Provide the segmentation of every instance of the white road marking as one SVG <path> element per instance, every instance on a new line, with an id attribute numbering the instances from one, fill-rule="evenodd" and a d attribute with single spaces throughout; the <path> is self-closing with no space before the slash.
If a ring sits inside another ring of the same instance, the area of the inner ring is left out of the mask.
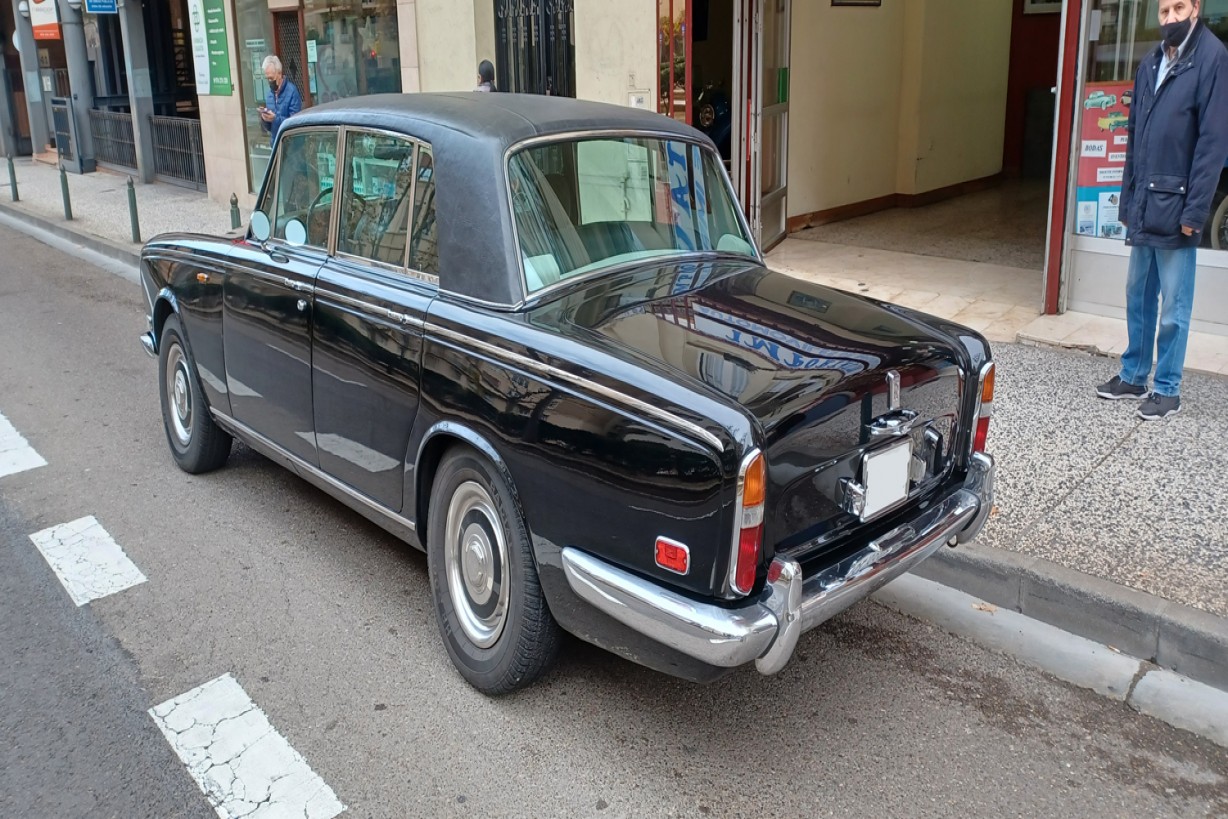
<path id="1" fill-rule="evenodd" d="M 75 603 L 79 606 L 145 582 L 146 578 L 94 517 L 89 516 L 75 521 L 46 529 L 29 536 L 55 572 Z"/>
<path id="2" fill-rule="evenodd" d="M 229 673 L 150 709 L 149 713 L 221 818 L 228 819 L 239 817 L 306 817 L 310 819 L 331 819 L 346 809 L 326 783 L 312 771 L 302 756 L 276 731 L 263 712 Z"/>
<path id="3" fill-rule="evenodd" d="M 6 476 L 46 465 L 47 463 L 29 444 L 4 416 L 0 413 L 0 477 Z"/>

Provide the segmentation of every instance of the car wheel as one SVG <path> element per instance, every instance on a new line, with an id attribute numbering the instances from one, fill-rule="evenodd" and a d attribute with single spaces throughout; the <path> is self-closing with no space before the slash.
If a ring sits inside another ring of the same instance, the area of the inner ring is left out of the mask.
<path id="1" fill-rule="evenodd" d="M 557 654 L 561 631 L 552 616 L 540 586 L 527 531 L 505 479 L 483 458 L 468 448 L 454 448 L 444 458 L 435 477 L 430 499 L 427 544 L 429 574 L 441 636 L 453 663 L 468 682 L 487 695 L 504 695 L 529 685 L 548 669 Z"/>
<path id="2" fill-rule="evenodd" d="M 1228 195 L 1225 195 L 1220 201 L 1212 216 L 1210 227 L 1211 246 L 1215 249 L 1222 250 L 1228 249 Z"/>
<path id="3" fill-rule="evenodd" d="M 181 325 L 177 317 L 173 315 L 167 318 L 162 330 L 159 353 L 161 406 L 165 430 L 173 458 L 181 469 L 192 474 L 207 472 L 221 467 L 229 456 L 232 440 L 230 435 L 216 425 L 206 406 L 193 360 L 185 342 Z"/>

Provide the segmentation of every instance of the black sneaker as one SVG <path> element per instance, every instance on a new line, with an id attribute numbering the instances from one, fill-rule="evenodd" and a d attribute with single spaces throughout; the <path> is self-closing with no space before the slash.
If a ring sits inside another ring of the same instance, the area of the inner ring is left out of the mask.
<path id="1" fill-rule="evenodd" d="M 1165 396 L 1153 393 L 1144 402 L 1137 411 L 1138 416 L 1145 420 L 1159 420 L 1180 412 L 1180 396 Z"/>
<path id="2" fill-rule="evenodd" d="M 1147 388 L 1143 386 L 1136 386 L 1123 381 L 1119 376 L 1115 376 L 1107 382 L 1098 386 L 1096 390 L 1098 397 L 1111 400 L 1130 399 L 1144 399 L 1148 394 Z"/>

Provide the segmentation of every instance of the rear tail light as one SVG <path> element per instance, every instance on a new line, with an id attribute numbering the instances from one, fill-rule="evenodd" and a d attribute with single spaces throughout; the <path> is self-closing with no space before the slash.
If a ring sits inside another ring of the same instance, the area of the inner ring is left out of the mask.
<path id="1" fill-rule="evenodd" d="M 995 381 L 995 365 L 991 362 L 987 362 L 982 368 L 980 374 L 980 393 L 978 401 L 978 411 L 973 446 L 973 452 L 985 452 L 992 410 Z"/>
<path id="2" fill-rule="evenodd" d="M 755 449 L 744 459 L 739 473 L 734 537 L 730 576 L 730 585 L 734 592 L 740 595 L 748 595 L 754 586 L 762 548 L 762 543 L 766 489 L 766 466 L 762 454 Z"/>

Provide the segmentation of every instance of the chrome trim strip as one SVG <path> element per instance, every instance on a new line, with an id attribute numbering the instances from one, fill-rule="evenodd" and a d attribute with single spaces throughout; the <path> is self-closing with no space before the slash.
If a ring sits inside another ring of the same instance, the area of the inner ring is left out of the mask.
<path id="1" fill-rule="evenodd" d="M 700 601 L 572 547 L 562 549 L 563 568 L 572 591 L 584 601 L 650 639 L 715 667 L 734 667 L 754 660 L 760 673 L 773 674 L 785 667 L 801 634 L 811 630 L 919 564 L 946 543 L 975 535 L 992 505 L 993 461 L 983 455 L 962 485 L 914 517 L 828 569 L 805 578 L 797 561 L 779 556 L 771 564 L 764 593 L 734 609 Z"/>
<path id="2" fill-rule="evenodd" d="M 211 414 L 219 424 L 273 460 L 278 461 L 321 489 L 343 501 L 351 500 L 357 502 L 352 508 L 395 534 L 400 534 L 400 530 L 415 532 L 415 522 L 389 510 L 314 466 L 286 451 L 270 440 L 229 416 L 210 407 Z"/>
<path id="3" fill-rule="evenodd" d="M 386 319 L 394 323 L 420 330 L 425 327 L 425 320 L 421 318 L 407 314 L 400 313 L 387 308 L 329 290 L 316 288 L 316 299 L 329 299 L 368 315 Z"/>
<path id="4" fill-rule="evenodd" d="M 718 452 L 724 452 L 724 445 L 716 435 L 694 423 L 646 402 L 596 383 L 582 377 L 550 365 L 459 333 L 431 322 L 425 324 L 428 331 L 462 346 L 471 346 L 490 356 L 568 384 L 584 392 L 593 393 L 613 403 L 622 405 L 682 431 L 694 439 L 706 443 Z"/>
<path id="5" fill-rule="evenodd" d="M 746 453 L 741 462 L 737 478 L 734 510 L 732 544 L 730 559 L 726 580 L 727 584 L 727 592 L 733 597 L 745 597 L 749 590 L 745 592 L 738 590 L 736 583 L 737 563 L 740 549 L 741 529 L 741 515 L 743 504 L 746 474 L 749 467 L 753 460 L 761 454 L 759 448 L 753 448 Z"/>

